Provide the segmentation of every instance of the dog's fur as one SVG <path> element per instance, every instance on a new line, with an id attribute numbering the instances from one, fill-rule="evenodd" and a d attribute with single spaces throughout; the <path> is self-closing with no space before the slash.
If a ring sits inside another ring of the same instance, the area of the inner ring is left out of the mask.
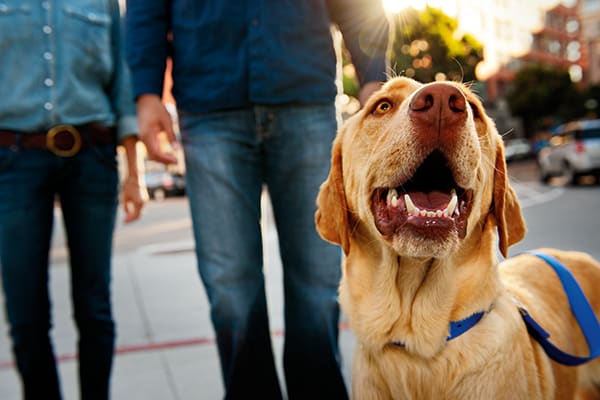
<path id="1" fill-rule="evenodd" d="M 553 269 L 532 255 L 520 255 L 498 264 L 496 242 L 505 258 L 508 247 L 522 239 L 526 230 L 517 197 L 508 182 L 502 139 L 478 98 L 463 83 L 439 82 L 425 85 L 403 77 L 392 79 L 373 95 L 363 109 L 344 124 L 333 142 L 331 172 L 322 186 L 317 201 L 316 225 L 322 238 L 340 245 L 345 253 L 339 300 L 357 340 L 352 373 L 352 397 L 358 399 L 529 399 L 600 398 L 600 359 L 576 368 L 561 365 L 551 361 L 536 341 L 529 335 L 514 300 L 522 304 L 551 335 L 551 341 L 565 351 L 583 356 L 590 352 L 571 312 L 566 297 Z M 566 264 L 576 277 L 598 316 L 600 312 L 600 265 L 586 254 L 542 249 Z M 450 200 L 452 186 L 458 190 L 458 213 L 451 218 L 406 216 L 405 190 L 420 209 L 443 209 Z M 459 321 L 482 310 L 486 313 L 477 325 L 459 337 L 447 342 L 450 321 Z M 385 197 L 391 187 L 397 189 L 398 198 L 390 200 Z M 400 341 L 404 347 L 391 344 Z"/>

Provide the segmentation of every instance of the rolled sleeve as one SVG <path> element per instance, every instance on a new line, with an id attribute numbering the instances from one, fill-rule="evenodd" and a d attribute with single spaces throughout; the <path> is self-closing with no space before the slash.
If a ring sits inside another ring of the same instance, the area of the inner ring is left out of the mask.
<path id="1" fill-rule="evenodd" d="M 129 115 L 125 116 L 121 116 L 118 120 L 117 123 L 118 137 L 118 141 L 121 142 L 125 138 L 129 136 L 137 136 L 138 131 L 138 126 L 137 119 L 135 115 Z"/>

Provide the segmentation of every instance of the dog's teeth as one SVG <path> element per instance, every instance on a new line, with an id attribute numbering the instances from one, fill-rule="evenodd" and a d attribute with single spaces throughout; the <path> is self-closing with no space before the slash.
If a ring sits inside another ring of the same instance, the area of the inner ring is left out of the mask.
<path id="1" fill-rule="evenodd" d="M 446 209 L 448 216 L 452 216 L 453 215 L 455 210 L 458 203 L 458 199 L 455 190 L 453 189 L 451 193 L 452 197 Z"/>
<path id="2" fill-rule="evenodd" d="M 406 206 L 407 212 L 409 215 L 418 215 L 418 209 L 417 209 L 412 201 L 412 200 L 408 194 L 405 194 L 404 197 L 405 202 Z"/>
<path id="3" fill-rule="evenodd" d="M 451 192 L 451 199 L 446 208 L 442 210 L 423 210 L 416 207 L 409 195 L 405 193 L 404 198 L 406 209 L 407 214 L 415 217 L 436 218 L 451 218 L 457 211 L 458 198 L 454 189 Z M 388 194 L 388 204 L 392 204 L 395 208 L 397 205 L 397 193 L 393 188 Z"/>
<path id="4" fill-rule="evenodd" d="M 388 191 L 387 198 L 387 204 L 390 205 L 395 208 L 396 207 L 397 207 L 399 202 L 398 198 L 398 194 L 396 190 L 397 189 L 391 189 Z"/>

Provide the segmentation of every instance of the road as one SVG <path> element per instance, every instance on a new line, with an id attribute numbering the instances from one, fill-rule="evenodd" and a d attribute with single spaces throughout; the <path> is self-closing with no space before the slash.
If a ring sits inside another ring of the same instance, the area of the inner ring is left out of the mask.
<path id="1" fill-rule="evenodd" d="M 566 185 L 558 179 L 552 181 L 550 186 L 539 183 L 537 169 L 533 162 L 524 162 L 516 164 L 509 165 L 509 171 L 511 182 L 517 193 L 521 203 L 528 231 L 524 240 L 511 248 L 509 252 L 511 256 L 522 251 L 539 247 L 554 247 L 564 249 L 586 251 L 600 261 L 600 214 L 598 210 L 600 203 L 600 185 L 591 181 L 575 187 Z"/>
<path id="2" fill-rule="evenodd" d="M 510 254 L 537 247 L 546 246 L 587 251 L 600 260 L 600 214 L 598 210 L 600 203 L 600 185 L 594 184 L 583 185 L 576 187 L 564 186 L 558 179 L 547 186 L 538 181 L 537 169 L 531 160 L 509 164 L 509 176 L 521 202 L 528 228 L 528 233 L 524 241 L 511 248 Z M 122 221 L 122 213 L 119 214 L 114 242 L 115 254 L 128 253 L 142 246 L 178 243 L 190 250 L 193 242 L 189 210 L 186 197 L 177 197 L 159 201 L 149 201 L 141 219 L 131 224 L 125 225 Z M 60 210 L 56 209 L 57 218 L 52 248 L 52 263 L 57 264 L 64 264 L 67 255 L 60 217 Z"/>

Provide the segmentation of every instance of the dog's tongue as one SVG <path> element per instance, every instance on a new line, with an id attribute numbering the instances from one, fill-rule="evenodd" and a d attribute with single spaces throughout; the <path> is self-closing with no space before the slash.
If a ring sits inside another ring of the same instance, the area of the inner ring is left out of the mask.
<path id="1" fill-rule="evenodd" d="M 427 193 L 421 192 L 412 192 L 408 193 L 411 199 L 416 206 L 421 209 L 426 209 L 431 210 L 442 209 L 447 206 L 451 199 L 451 194 L 437 191 Z"/>

